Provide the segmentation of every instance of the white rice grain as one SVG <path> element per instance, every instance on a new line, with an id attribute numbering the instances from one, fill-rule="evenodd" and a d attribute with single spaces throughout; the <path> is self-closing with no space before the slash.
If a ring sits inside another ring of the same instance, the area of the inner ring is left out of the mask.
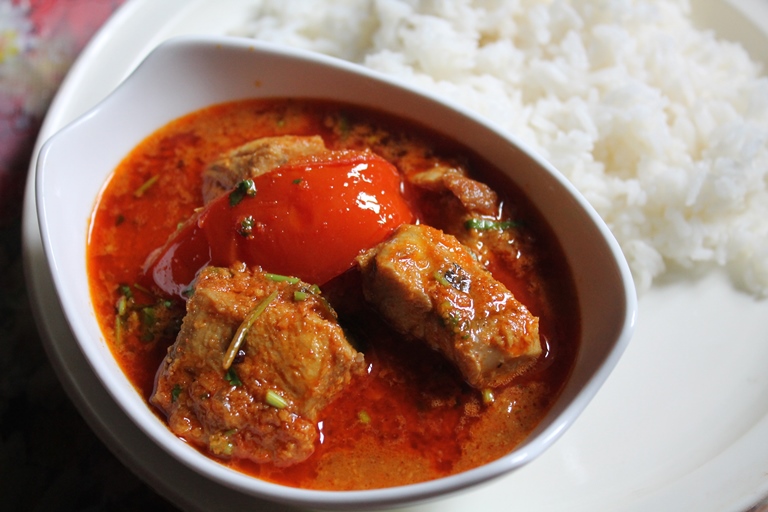
<path id="1" fill-rule="evenodd" d="M 581 191 L 608 224 L 625 252 L 640 292 L 671 267 L 703 268 L 723 266 L 737 285 L 760 297 L 768 297 L 768 79 L 739 45 L 717 39 L 713 33 L 693 27 L 688 0 L 327 0 L 321 10 L 312 2 L 293 0 L 262 0 L 256 15 L 239 30 L 238 34 L 313 50 L 356 62 L 443 95 L 483 115 L 526 142 L 559 169 Z"/>

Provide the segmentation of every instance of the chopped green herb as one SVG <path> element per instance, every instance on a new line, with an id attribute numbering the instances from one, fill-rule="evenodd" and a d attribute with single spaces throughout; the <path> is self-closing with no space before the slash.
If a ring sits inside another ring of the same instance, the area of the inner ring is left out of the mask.
<path id="1" fill-rule="evenodd" d="M 231 456 L 234 451 L 234 446 L 228 436 L 232 435 L 227 432 L 217 432 L 212 434 L 209 438 L 209 447 L 211 452 L 219 456 L 224 456 L 226 457 Z"/>
<path id="2" fill-rule="evenodd" d="M 293 184 L 299 184 L 304 180 L 301 178 L 297 178 L 292 181 Z"/>
<path id="3" fill-rule="evenodd" d="M 501 221 L 485 219 L 472 218 L 474 219 L 468 219 L 465 223 L 465 229 L 473 229 L 482 231 L 493 230 L 503 230 L 508 229 L 517 225 L 517 223 L 513 221 Z"/>
<path id="4" fill-rule="evenodd" d="M 457 312 L 452 310 L 448 314 L 446 320 L 447 324 L 454 329 L 458 327 L 460 320 L 460 318 Z"/>
<path id="5" fill-rule="evenodd" d="M 456 307 L 450 300 L 446 300 L 437 305 L 437 311 L 442 325 L 450 332 L 457 335 L 466 335 L 468 330 L 470 327 L 467 323 L 467 319 L 462 316 L 461 310 Z M 461 336 L 464 338 L 467 336 Z"/>
<path id="6" fill-rule="evenodd" d="M 172 402 L 176 402 L 177 401 L 179 396 L 182 391 L 182 387 L 178 384 L 175 384 L 171 391 L 171 396 Z"/>
<path id="7" fill-rule="evenodd" d="M 120 292 L 125 298 L 129 299 L 133 298 L 133 294 L 131 289 L 130 286 L 124 284 L 119 286 L 119 288 L 118 288 Z"/>
<path id="8" fill-rule="evenodd" d="M 225 354 L 223 366 L 225 370 L 230 369 L 233 362 L 245 340 L 248 331 L 263 312 L 276 297 L 278 292 L 275 290 L 247 314 L 244 320 L 237 330 Z"/>
<path id="9" fill-rule="evenodd" d="M 229 204 L 233 207 L 240 203 L 246 196 L 251 197 L 255 196 L 257 191 L 253 179 L 247 179 L 240 182 L 229 195 Z"/>
<path id="10" fill-rule="evenodd" d="M 265 402 L 269 405 L 278 409 L 283 409 L 288 406 L 288 403 L 283 397 L 273 390 L 268 390 L 265 396 Z"/>
<path id="11" fill-rule="evenodd" d="M 248 216 L 241 221 L 238 229 L 238 233 L 243 237 L 247 237 L 251 235 L 256 222 L 252 216 Z"/>
<path id="12" fill-rule="evenodd" d="M 295 290 L 293 296 L 295 301 L 302 301 L 307 299 L 311 295 L 317 296 L 323 302 L 324 298 L 320 296 L 322 292 L 320 288 L 317 284 L 313 284 L 308 287 L 302 285 L 299 289 Z"/>
<path id="13" fill-rule="evenodd" d="M 115 342 L 118 346 L 122 344 L 123 330 L 123 321 L 121 316 L 116 315 L 115 320 Z"/>
<path id="14" fill-rule="evenodd" d="M 450 286 L 450 282 L 445 278 L 445 276 L 438 271 L 435 271 L 433 275 L 434 278 L 441 284 L 445 286 Z"/>
<path id="15" fill-rule="evenodd" d="M 122 316 L 120 317 L 124 316 L 127 310 L 127 306 L 128 300 L 125 296 L 120 296 L 117 302 L 116 307 L 116 311 L 117 315 Z"/>
<path id="16" fill-rule="evenodd" d="M 124 215 L 120 214 L 119 213 L 116 217 L 115 221 L 115 225 L 118 226 L 122 224 L 125 220 L 125 219 Z"/>
<path id="17" fill-rule="evenodd" d="M 150 188 L 159 180 L 159 175 L 154 175 L 147 180 L 138 188 L 134 192 L 134 197 L 139 198 L 143 196 L 147 191 Z"/>
<path id="18" fill-rule="evenodd" d="M 369 414 L 365 410 L 361 410 L 358 414 L 358 418 L 360 422 L 364 424 L 368 424 L 371 422 L 371 418 Z"/>
<path id="19" fill-rule="evenodd" d="M 152 295 L 152 293 L 150 290 L 143 286 L 137 283 L 134 283 L 133 286 L 136 289 L 142 292 L 147 294 Z"/>
<path id="20" fill-rule="evenodd" d="M 242 386 L 242 383 L 237 374 L 234 368 L 228 368 L 228 369 L 225 375 L 225 379 L 233 386 Z"/>
<path id="21" fill-rule="evenodd" d="M 150 327 L 154 326 L 157 321 L 157 316 L 154 307 L 148 306 L 142 308 L 141 313 L 142 311 L 142 323 L 147 326 Z"/>
<path id="22" fill-rule="evenodd" d="M 296 277 L 281 275 L 280 274 L 266 273 L 265 276 L 270 280 L 276 282 L 288 282 L 289 284 L 293 284 L 298 283 L 300 279 Z"/>
<path id="23" fill-rule="evenodd" d="M 119 294 L 115 307 L 116 320 L 115 327 L 115 333 L 116 339 L 123 340 L 128 333 L 135 334 L 143 342 L 153 342 L 165 336 L 175 334 L 180 326 L 181 318 L 176 303 L 172 300 L 156 297 L 148 289 L 136 284 L 132 285 L 120 284 L 117 290 Z M 137 304 L 136 290 L 152 297 L 156 301 L 152 304 Z"/>

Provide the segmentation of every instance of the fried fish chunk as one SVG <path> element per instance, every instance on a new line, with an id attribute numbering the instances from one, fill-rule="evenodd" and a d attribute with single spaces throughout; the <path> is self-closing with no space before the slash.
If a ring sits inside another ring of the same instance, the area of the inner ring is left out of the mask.
<path id="1" fill-rule="evenodd" d="M 456 365 L 468 383 L 478 389 L 502 385 L 531 367 L 542 352 L 539 336 L 539 320 L 487 271 L 456 238 L 430 226 L 405 224 L 398 228 L 391 238 L 358 257 L 357 262 L 362 274 L 364 296 L 397 331 L 414 339 L 421 340 L 440 352 Z"/>
<path id="2" fill-rule="evenodd" d="M 203 172 L 203 183 L 202 187 L 204 203 L 207 204 L 222 194 L 229 191 L 242 181 L 249 178 L 253 178 L 266 173 L 297 158 L 316 154 L 326 151 L 325 143 L 320 136 L 300 136 L 284 135 L 286 136 L 265 137 L 253 140 L 222 155 L 217 159 L 209 164 Z"/>
<path id="3" fill-rule="evenodd" d="M 257 268 L 249 269 L 240 264 L 230 268 L 206 267 L 199 276 L 177 339 L 159 369 L 151 402 L 167 415 L 170 428 L 175 434 L 224 458 L 236 457 L 287 466 L 303 461 L 313 453 L 318 434 L 316 422 L 320 411 L 338 395 L 364 367 L 364 357 L 348 343 L 332 309 L 313 287 L 295 279 L 278 278 Z"/>

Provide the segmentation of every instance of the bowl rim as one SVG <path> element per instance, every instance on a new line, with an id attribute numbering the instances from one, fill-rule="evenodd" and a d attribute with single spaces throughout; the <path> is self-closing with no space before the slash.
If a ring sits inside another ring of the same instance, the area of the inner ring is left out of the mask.
<path id="1" fill-rule="evenodd" d="M 561 437 L 581 413 L 610 374 L 629 343 L 635 327 L 637 311 L 637 298 L 631 273 L 619 245 L 595 210 L 565 177 L 521 140 L 496 126 L 490 121 L 452 101 L 408 84 L 396 78 L 342 60 L 312 52 L 244 38 L 224 36 L 178 36 L 161 43 L 106 97 L 86 112 L 51 136 L 41 147 L 36 165 L 36 191 L 38 221 L 46 260 L 52 275 L 57 297 L 78 345 L 100 382 L 127 415 L 141 430 L 166 451 L 189 467 L 222 484 L 259 497 L 288 504 L 327 508 L 380 507 L 415 503 L 446 495 L 494 478 L 518 468 L 534 459 Z M 266 55 L 296 63 L 312 63 L 326 67 L 330 72 L 362 77 L 433 104 L 437 107 L 450 109 L 494 134 L 522 152 L 540 168 L 550 174 L 574 199 L 599 232 L 615 262 L 622 286 L 623 314 L 618 323 L 620 328 L 616 338 L 596 370 L 559 414 L 558 419 L 531 436 L 514 450 L 501 458 L 471 470 L 430 481 L 389 488 L 351 491 L 322 491 L 296 488 L 264 481 L 229 468 L 192 449 L 170 432 L 165 424 L 149 412 L 146 418 L 137 418 L 134 410 L 121 401 L 125 390 L 118 390 L 111 375 L 106 372 L 91 344 L 83 343 L 79 323 L 72 321 L 79 314 L 67 291 L 58 262 L 58 249 L 52 245 L 45 192 L 47 187 L 46 166 L 51 151 L 66 134 L 74 132 L 105 110 L 109 110 L 149 67 L 149 63 L 163 55 L 212 47 L 225 51 L 246 50 L 255 58 Z M 168 433 L 179 442 L 169 442 Z M 158 425 L 162 426 L 166 434 L 159 433 Z"/>

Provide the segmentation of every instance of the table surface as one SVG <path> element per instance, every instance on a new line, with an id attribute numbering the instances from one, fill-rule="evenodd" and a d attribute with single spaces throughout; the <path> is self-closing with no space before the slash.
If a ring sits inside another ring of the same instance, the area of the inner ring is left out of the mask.
<path id="1" fill-rule="evenodd" d="M 76 56 L 101 25 L 124 0 L 0 0 L 0 499 L 7 510 L 175 510 L 173 506 L 125 468 L 93 434 L 66 395 L 47 359 L 33 320 L 22 267 L 21 244 L 21 217 L 24 187 L 34 143 L 49 102 Z M 768 512 L 767 500 L 752 508 L 749 512 Z"/>

